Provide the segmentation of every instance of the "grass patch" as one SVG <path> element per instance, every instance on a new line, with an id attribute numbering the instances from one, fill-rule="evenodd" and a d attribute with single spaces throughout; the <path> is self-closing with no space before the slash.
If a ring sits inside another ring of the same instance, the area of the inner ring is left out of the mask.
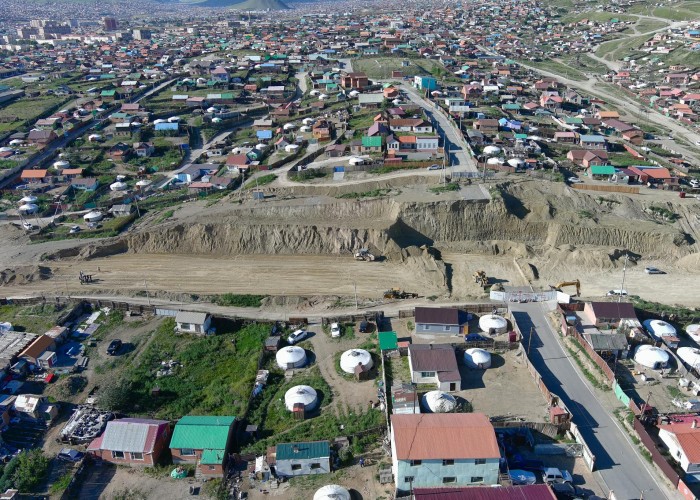
<path id="1" fill-rule="evenodd" d="M 53 495 L 58 495 L 65 491 L 69 486 L 72 480 L 73 476 L 72 472 L 68 472 L 63 475 L 55 482 L 51 486 L 49 491 Z"/>
<path id="2" fill-rule="evenodd" d="M 442 185 L 431 187 L 428 190 L 436 194 L 440 194 L 440 193 L 456 191 L 460 190 L 460 185 L 456 182 L 449 182 L 449 183 Z"/>
<path id="3" fill-rule="evenodd" d="M 262 348 L 262 343 L 269 333 L 271 325 L 264 323 L 246 325 L 217 325 L 218 335 L 204 337 L 173 333 L 174 319 L 166 319 L 155 331 L 149 344 L 137 359 L 128 359 L 120 373 L 115 373 L 110 377 L 117 385 L 114 396 L 110 394 L 111 408 L 135 414 L 149 414 L 155 418 L 174 419 L 193 413 L 217 415 L 240 415 L 244 414 L 257 371 L 257 360 Z M 161 367 L 161 361 L 170 359 L 178 361 L 182 366 L 171 376 L 156 378 L 154 373 Z M 154 387 L 160 388 L 160 395 L 156 398 L 150 393 Z"/>
<path id="4" fill-rule="evenodd" d="M 277 179 L 277 174 L 267 174 L 256 178 L 246 183 L 243 189 L 250 189 L 255 188 L 269 184 L 273 182 Z"/>
<path id="5" fill-rule="evenodd" d="M 386 79 L 391 78 L 392 71 L 402 71 L 405 76 L 425 75 L 429 75 L 438 70 L 446 70 L 440 62 L 436 60 L 414 57 L 403 55 L 393 57 L 383 56 L 352 59 L 353 70 L 359 72 L 363 72 L 371 79 Z M 408 61 L 408 66 L 403 66 L 402 61 Z"/>
<path id="6" fill-rule="evenodd" d="M 160 223 L 174 216 L 174 210 L 169 210 L 160 215 L 156 221 L 156 223 Z"/>
<path id="7" fill-rule="evenodd" d="M 589 79 L 582 73 L 576 69 L 566 64 L 550 59 L 539 61 L 523 61 L 518 63 L 523 66 L 560 75 L 568 79 L 578 81 L 585 81 Z"/>
<path id="8" fill-rule="evenodd" d="M 12 323 L 14 331 L 42 334 L 57 324 L 58 319 L 66 311 L 65 306 L 48 303 L 26 306 L 15 305 L 11 304 L 0 306 L 0 320 Z"/>
<path id="9" fill-rule="evenodd" d="M 679 218 L 678 214 L 664 207 L 663 207 L 653 205 L 648 207 L 648 211 L 657 217 L 669 222 L 673 222 Z"/>
<path id="10" fill-rule="evenodd" d="M 304 182 L 320 178 L 328 177 L 327 173 L 318 169 L 307 169 L 302 171 L 294 172 L 290 173 L 289 179 L 295 182 Z"/>
<path id="11" fill-rule="evenodd" d="M 578 213 L 579 218 L 582 219 L 594 219 L 594 214 L 591 212 L 587 210 L 580 210 Z"/>
<path id="12" fill-rule="evenodd" d="M 212 302 L 220 306 L 239 307 L 251 307 L 256 308 L 261 307 L 263 301 L 267 296 L 263 295 L 241 294 L 236 294 L 228 293 L 215 296 L 212 298 Z"/>
<path id="13" fill-rule="evenodd" d="M 387 196 L 392 190 L 388 188 L 380 188 L 369 191 L 361 192 L 355 192 L 347 193 L 336 196 L 336 198 L 343 199 L 352 199 L 371 198 Z"/>
<path id="14" fill-rule="evenodd" d="M 582 353 L 590 362 L 594 368 L 594 369 L 601 377 L 605 378 L 604 373 L 595 364 L 588 353 L 587 353 L 576 339 L 571 338 L 571 341 L 578 350 L 578 352 L 565 344 L 566 349 L 579 367 L 584 375 L 595 388 L 605 391 L 609 391 L 612 389 L 606 384 L 600 382 L 599 377 L 592 373 L 579 357 Z"/>

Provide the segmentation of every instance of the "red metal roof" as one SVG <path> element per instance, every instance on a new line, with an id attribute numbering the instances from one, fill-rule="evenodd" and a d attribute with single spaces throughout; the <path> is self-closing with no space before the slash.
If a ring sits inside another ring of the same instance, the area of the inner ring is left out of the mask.
<path id="1" fill-rule="evenodd" d="M 397 459 L 402 460 L 501 458 L 493 426 L 484 414 L 477 413 L 463 414 L 396 414 L 391 416 L 392 432 L 396 447 Z"/>
<path id="2" fill-rule="evenodd" d="M 413 493 L 415 500 L 554 500 L 556 497 L 549 486 L 542 484 L 535 485 L 500 487 L 479 486 L 475 487 L 449 488 L 414 488 Z"/>

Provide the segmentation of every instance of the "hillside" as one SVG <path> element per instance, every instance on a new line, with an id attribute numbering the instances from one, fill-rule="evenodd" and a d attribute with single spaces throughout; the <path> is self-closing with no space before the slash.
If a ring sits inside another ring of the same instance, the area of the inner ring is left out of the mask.
<path id="1" fill-rule="evenodd" d="M 190 1 L 184 0 L 161 0 L 162 3 L 180 4 L 184 5 L 187 4 L 199 7 L 228 8 L 251 11 L 278 10 L 286 10 L 290 8 L 282 0 L 245 0 L 241 1 L 233 0 L 204 0 L 200 1 L 194 0 Z"/>

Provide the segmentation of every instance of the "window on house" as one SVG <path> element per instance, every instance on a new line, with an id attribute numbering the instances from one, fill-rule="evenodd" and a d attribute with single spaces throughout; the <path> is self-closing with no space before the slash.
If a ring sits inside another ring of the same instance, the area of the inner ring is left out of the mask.
<path id="1" fill-rule="evenodd" d="M 456 477 L 444 477 L 442 482 L 445 483 L 452 483 L 456 482 Z"/>
<path id="2" fill-rule="evenodd" d="M 451 327 L 448 325 L 444 325 L 443 329 L 445 330 L 443 331 L 450 331 Z"/>
<path id="3" fill-rule="evenodd" d="M 209 470 L 216 470 L 216 466 L 212 465 L 210 465 L 209 468 Z"/>
<path id="4" fill-rule="evenodd" d="M 185 330 L 189 330 L 191 329 L 191 325 L 188 323 L 181 323 L 181 329 Z"/>
<path id="5" fill-rule="evenodd" d="M 422 460 L 411 460 L 410 463 L 411 466 L 420 466 L 422 464 Z"/>
<path id="6" fill-rule="evenodd" d="M 423 330 L 427 331 L 428 329 L 429 331 L 429 326 L 428 324 L 424 324 L 423 326 Z"/>
<path id="7" fill-rule="evenodd" d="M 442 461 L 442 465 L 445 466 L 449 466 L 454 465 L 454 460 L 452 459 L 443 459 Z"/>
<path id="8" fill-rule="evenodd" d="M 477 477 L 473 476 L 472 475 L 470 483 L 482 483 L 484 479 L 482 478 L 484 477 Z"/>
<path id="9" fill-rule="evenodd" d="M 435 372 L 431 372 L 433 371 L 429 372 L 421 372 L 421 377 L 425 378 L 434 377 L 435 377 Z"/>
<path id="10" fill-rule="evenodd" d="M 195 453 L 194 449 L 181 449 L 180 455 L 185 456 L 194 456 L 195 454 Z"/>
<path id="11" fill-rule="evenodd" d="M 414 481 L 414 477 L 412 476 L 406 476 L 404 480 L 407 483 L 412 483 Z"/>
<path id="12" fill-rule="evenodd" d="M 112 451 L 112 458 L 119 459 L 123 459 L 124 457 L 124 452 L 120 451 Z"/>
<path id="13" fill-rule="evenodd" d="M 486 460 L 484 459 L 475 459 L 474 463 L 476 464 L 474 465 L 482 465 L 486 463 Z"/>
<path id="14" fill-rule="evenodd" d="M 134 460 L 143 460 L 143 453 L 135 452 L 131 452 L 131 458 Z"/>
<path id="15" fill-rule="evenodd" d="M 321 468 L 321 464 L 319 463 L 312 463 L 310 468 L 313 470 L 319 469 Z"/>
<path id="16" fill-rule="evenodd" d="M 302 467 L 301 464 L 292 464 L 291 469 L 291 470 L 296 471 L 301 470 Z"/>

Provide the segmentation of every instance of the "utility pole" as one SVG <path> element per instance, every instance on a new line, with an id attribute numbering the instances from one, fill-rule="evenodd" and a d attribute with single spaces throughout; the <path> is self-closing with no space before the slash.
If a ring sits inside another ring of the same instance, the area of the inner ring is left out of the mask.
<path id="1" fill-rule="evenodd" d="M 626 274 L 626 268 L 628 261 L 628 253 L 625 253 L 625 260 L 623 268 L 623 272 L 622 283 L 619 295 L 618 296 L 618 303 L 622 302 L 621 301 L 622 295 L 624 291 L 625 280 Z"/>

